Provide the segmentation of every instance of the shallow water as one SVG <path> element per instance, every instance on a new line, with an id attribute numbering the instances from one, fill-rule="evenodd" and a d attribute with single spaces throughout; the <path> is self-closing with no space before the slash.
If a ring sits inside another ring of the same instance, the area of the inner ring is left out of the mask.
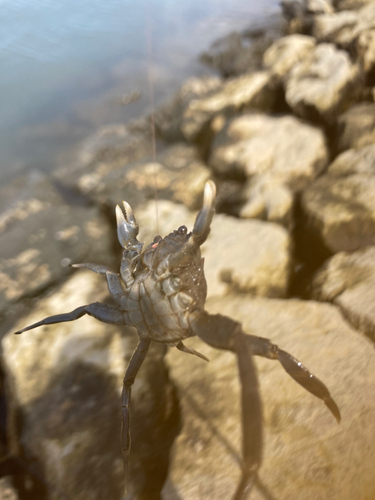
<path id="1" fill-rule="evenodd" d="M 141 115 L 150 106 L 147 73 L 150 68 L 155 90 L 156 102 L 160 103 L 174 91 L 184 79 L 193 74 L 207 73 L 208 69 L 198 64 L 197 55 L 215 39 L 235 29 L 241 29 L 261 21 L 278 10 L 278 0 L 267 0 L 263 2 L 240 0 L 178 0 L 79 0 L 0 0 L 0 72 L 1 119 L 0 124 L 0 180 L 4 181 L 34 167 L 48 172 L 65 161 L 67 152 L 82 139 L 98 127 L 109 123 L 124 122 Z M 139 93 L 140 99 L 126 103 Z"/>

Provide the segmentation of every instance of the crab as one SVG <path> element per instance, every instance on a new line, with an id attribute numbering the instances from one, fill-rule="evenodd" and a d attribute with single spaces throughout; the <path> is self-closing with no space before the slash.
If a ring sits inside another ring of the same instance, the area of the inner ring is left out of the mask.
<path id="1" fill-rule="evenodd" d="M 205 183 L 203 206 L 196 218 L 192 232 L 188 232 L 186 226 L 182 226 L 165 237 L 157 236 L 144 250 L 142 243 L 137 240 L 139 229 L 131 207 L 127 202 L 123 202 L 124 212 L 117 204 L 116 213 L 118 238 L 123 250 L 119 273 L 114 273 L 106 266 L 89 263 L 73 264 L 74 268 L 85 268 L 105 276 L 110 294 L 117 305 L 93 303 L 79 307 L 71 312 L 48 317 L 16 332 L 20 334 L 40 326 L 76 320 L 85 315 L 89 315 L 102 322 L 121 326 L 126 325 L 135 327 L 139 336 L 139 341 L 127 368 L 123 383 L 121 406 L 122 417 L 121 440 L 126 485 L 128 478 L 128 468 L 130 448 L 130 405 L 132 385 L 152 342 L 159 342 L 209 361 L 206 357 L 183 343 L 186 338 L 196 336 L 214 348 L 231 351 L 236 354 L 241 384 L 242 418 L 242 451 L 243 457 L 241 477 L 232 500 L 245 500 L 249 495 L 261 463 L 262 451 L 262 413 L 256 373 L 252 359 L 254 355 L 278 361 L 292 378 L 309 392 L 322 400 L 339 423 L 340 411 L 325 385 L 300 362 L 290 354 L 274 344 L 268 339 L 247 334 L 243 330 L 241 324 L 228 317 L 218 314 L 212 315 L 204 310 L 207 288 L 200 248 L 209 235 L 211 222 L 215 211 L 216 186 L 211 180 Z"/>

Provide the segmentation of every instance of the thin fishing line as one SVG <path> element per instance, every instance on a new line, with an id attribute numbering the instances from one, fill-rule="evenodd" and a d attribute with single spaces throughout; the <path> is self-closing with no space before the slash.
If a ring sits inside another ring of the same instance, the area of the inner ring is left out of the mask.
<path id="1" fill-rule="evenodd" d="M 146 43 L 147 65 L 147 75 L 149 90 L 149 95 L 151 111 L 150 119 L 151 135 L 152 151 L 154 178 L 154 195 L 156 219 L 156 233 L 160 234 L 159 225 L 158 202 L 158 188 L 157 177 L 156 154 L 156 145 L 155 122 L 154 95 L 154 84 L 152 68 L 153 54 L 152 47 L 153 49 L 152 21 L 150 11 L 150 0 L 147 1 L 146 16 Z"/>

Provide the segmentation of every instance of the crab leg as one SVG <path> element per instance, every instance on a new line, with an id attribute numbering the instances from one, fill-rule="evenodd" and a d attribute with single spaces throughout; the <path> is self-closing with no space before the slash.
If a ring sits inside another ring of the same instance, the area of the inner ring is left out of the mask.
<path id="1" fill-rule="evenodd" d="M 26 331 L 36 328 L 40 326 L 54 324 L 64 322 L 74 321 L 80 318 L 86 314 L 95 318 L 96 319 L 105 323 L 120 325 L 127 325 L 120 310 L 109 305 L 97 302 L 82 306 L 68 313 L 65 313 L 48 317 L 40 321 L 15 332 L 15 334 L 20 334 Z"/>
<path id="2" fill-rule="evenodd" d="M 289 353 L 280 349 L 268 339 L 249 335 L 242 332 L 250 349 L 252 354 L 272 359 L 277 359 L 289 375 L 306 390 L 323 401 L 339 423 L 341 419 L 340 411 L 324 383 L 314 375 L 300 362 Z M 238 327 L 242 330 L 240 324 L 225 316 L 217 315 L 212 315 L 202 312 L 195 321 L 195 325 L 191 323 L 196 334 L 209 344 L 216 348 L 234 351 L 234 337 L 233 333 Z"/>
<path id="3" fill-rule="evenodd" d="M 150 339 L 141 338 L 134 352 L 130 361 L 123 381 L 122 400 L 122 416 L 121 439 L 121 446 L 123 455 L 125 476 L 125 496 L 128 480 L 128 462 L 131 442 L 130 435 L 130 412 L 131 392 L 131 388 L 134 382 L 136 376 L 147 354 L 151 341 Z"/>

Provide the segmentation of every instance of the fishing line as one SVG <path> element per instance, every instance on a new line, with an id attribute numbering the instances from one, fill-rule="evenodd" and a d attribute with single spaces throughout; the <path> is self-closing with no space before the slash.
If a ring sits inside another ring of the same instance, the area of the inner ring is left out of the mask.
<path id="1" fill-rule="evenodd" d="M 156 234 L 160 234 L 159 225 L 158 202 L 157 166 L 156 165 L 156 145 L 155 122 L 154 95 L 154 82 L 152 69 L 153 51 L 152 20 L 150 12 L 150 0 L 147 0 L 146 5 L 146 27 L 145 32 L 146 46 L 147 76 L 149 91 L 149 96 L 151 111 L 150 119 L 151 137 L 154 179 L 154 195 L 156 219 Z"/>

